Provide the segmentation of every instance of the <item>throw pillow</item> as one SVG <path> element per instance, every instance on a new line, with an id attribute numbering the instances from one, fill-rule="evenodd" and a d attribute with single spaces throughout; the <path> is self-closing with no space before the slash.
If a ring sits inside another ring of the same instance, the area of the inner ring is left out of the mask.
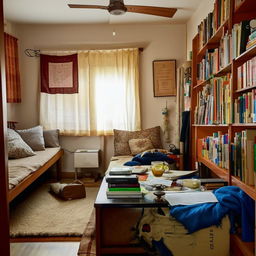
<path id="1" fill-rule="evenodd" d="M 7 130 L 8 148 L 8 157 L 11 158 L 16 158 L 14 159 L 21 158 L 35 155 L 34 151 L 23 141 L 21 137 L 17 132 L 12 129 L 7 128 L 9 129 Z"/>
<path id="2" fill-rule="evenodd" d="M 57 129 L 55 130 L 45 130 L 44 129 L 43 134 L 45 145 L 45 147 L 58 147 L 60 146 L 59 141 L 59 130 Z"/>
<path id="3" fill-rule="evenodd" d="M 114 154 L 115 156 L 122 155 L 131 155 L 130 146 L 129 148 L 129 143 L 128 143 L 130 139 L 141 139 L 146 138 L 150 139 L 153 145 L 153 148 L 163 148 L 160 135 L 160 126 L 156 126 L 158 127 L 155 127 L 139 131 L 132 131 L 118 130 L 114 129 Z"/>
<path id="4" fill-rule="evenodd" d="M 128 141 L 130 149 L 132 155 L 136 155 L 144 151 L 149 149 L 153 149 L 153 145 L 150 139 L 144 138 L 146 139 L 132 139 Z"/>
<path id="5" fill-rule="evenodd" d="M 45 150 L 45 144 L 43 135 L 43 131 L 42 126 L 37 126 L 32 128 L 23 130 L 17 130 L 17 131 L 24 141 L 35 151 Z"/>

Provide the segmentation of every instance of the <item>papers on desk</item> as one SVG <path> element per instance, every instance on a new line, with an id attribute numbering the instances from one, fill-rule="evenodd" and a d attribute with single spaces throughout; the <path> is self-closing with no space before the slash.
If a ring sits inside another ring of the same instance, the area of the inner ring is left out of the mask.
<path id="1" fill-rule="evenodd" d="M 211 192 L 197 192 L 177 193 L 170 193 L 166 192 L 165 198 L 171 206 L 180 205 L 190 205 L 197 204 L 215 202 L 213 203 L 218 202 L 218 201 L 215 195 Z"/>
<path id="2" fill-rule="evenodd" d="M 169 186 L 167 187 L 171 186 L 172 182 L 171 180 L 164 179 L 160 178 L 156 178 L 151 176 L 152 177 L 147 178 L 149 179 L 143 183 L 143 184 L 151 186 L 162 184 L 161 185 Z"/>

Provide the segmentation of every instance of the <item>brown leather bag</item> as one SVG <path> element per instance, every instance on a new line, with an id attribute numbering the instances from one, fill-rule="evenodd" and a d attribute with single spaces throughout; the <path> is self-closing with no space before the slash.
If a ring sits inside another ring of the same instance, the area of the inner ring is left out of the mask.
<path id="1" fill-rule="evenodd" d="M 62 183 L 54 183 L 50 185 L 50 192 L 54 193 L 56 195 L 64 200 L 68 200 L 84 198 L 86 197 L 86 191 L 84 185 L 80 183 L 60 184 Z"/>

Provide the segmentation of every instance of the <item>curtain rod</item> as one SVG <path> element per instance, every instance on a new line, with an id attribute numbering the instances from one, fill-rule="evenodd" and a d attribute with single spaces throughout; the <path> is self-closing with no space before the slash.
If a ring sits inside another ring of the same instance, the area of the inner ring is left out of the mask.
<path id="1" fill-rule="evenodd" d="M 40 55 L 40 50 L 38 49 L 39 50 L 35 49 L 28 49 L 30 48 L 26 49 L 25 48 L 24 53 L 29 57 L 39 57 Z M 138 48 L 139 52 L 143 52 L 144 48 Z M 109 50 L 111 50 L 110 48 Z"/>

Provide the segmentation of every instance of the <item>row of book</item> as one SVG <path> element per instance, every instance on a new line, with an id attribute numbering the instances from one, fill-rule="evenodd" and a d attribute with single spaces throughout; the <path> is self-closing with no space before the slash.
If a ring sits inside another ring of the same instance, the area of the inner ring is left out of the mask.
<path id="1" fill-rule="evenodd" d="M 208 136 L 202 139 L 199 143 L 202 143 L 202 157 L 203 157 L 211 161 L 218 166 L 222 168 L 229 169 L 232 175 L 239 177 L 241 181 L 248 185 L 256 185 L 256 129 L 248 129 L 240 132 L 236 132 L 234 138 L 233 142 L 230 142 L 228 134 L 222 134 L 221 132 L 217 132 L 213 133 L 213 136 Z M 230 145 L 231 150 L 229 153 L 229 146 Z"/>
<path id="2" fill-rule="evenodd" d="M 237 72 L 237 90 L 242 89 L 247 87 L 256 86 L 256 57 L 253 58 L 246 62 L 242 65 L 238 67 Z"/>
<path id="3" fill-rule="evenodd" d="M 212 134 L 214 135 L 212 136 L 207 136 L 206 138 L 202 139 L 202 156 L 207 159 L 211 161 L 218 166 L 222 168 L 228 169 L 229 167 L 229 141 L 228 134 L 223 134 L 220 132 L 216 132 Z"/>
<path id="4" fill-rule="evenodd" d="M 247 185 L 255 185 L 256 169 L 256 129 L 250 130 L 248 129 L 241 132 L 235 133 L 234 141 L 231 145 L 231 151 L 230 158 L 231 156 L 230 168 L 232 175 L 237 176 Z"/>
<path id="5" fill-rule="evenodd" d="M 256 123 L 256 89 L 252 89 L 252 91 L 251 92 L 245 93 L 234 100 L 233 123 Z"/>
<path id="6" fill-rule="evenodd" d="M 106 176 L 106 180 L 108 184 L 108 188 L 106 192 L 107 197 L 108 199 L 129 198 L 142 198 L 143 194 L 142 194 L 140 185 L 138 179 L 137 175 L 133 174 L 132 172 L 132 168 L 128 167 L 113 167 Z"/>
<path id="7" fill-rule="evenodd" d="M 229 18 L 230 8 L 230 0 L 216 0 L 214 5 L 214 9 L 213 12 L 209 13 L 207 17 L 198 25 L 199 43 L 199 49 L 201 49 L 223 23 Z"/>
<path id="8" fill-rule="evenodd" d="M 227 76 L 212 78 L 206 86 L 204 86 L 202 90 L 197 93 L 197 102 L 194 113 L 194 124 L 208 125 L 217 124 L 227 124 L 231 123 L 232 119 L 231 112 L 231 76 L 229 73 Z"/>
<path id="9" fill-rule="evenodd" d="M 206 80 L 210 78 L 216 74 L 216 73 L 230 64 L 232 60 L 236 58 L 242 54 L 246 49 L 247 42 L 251 32 L 251 27 L 250 29 L 249 21 L 245 20 L 238 24 L 235 24 L 232 30 L 232 34 L 225 33 L 220 40 L 219 47 L 214 49 L 207 49 L 206 53 L 204 57 L 198 65 L 197 70 L 197 78 L 199 81 Z M 256 39 L 256 34 L 253 40 Z M 256 45 L 256 40 L 255 43 Z"/>

